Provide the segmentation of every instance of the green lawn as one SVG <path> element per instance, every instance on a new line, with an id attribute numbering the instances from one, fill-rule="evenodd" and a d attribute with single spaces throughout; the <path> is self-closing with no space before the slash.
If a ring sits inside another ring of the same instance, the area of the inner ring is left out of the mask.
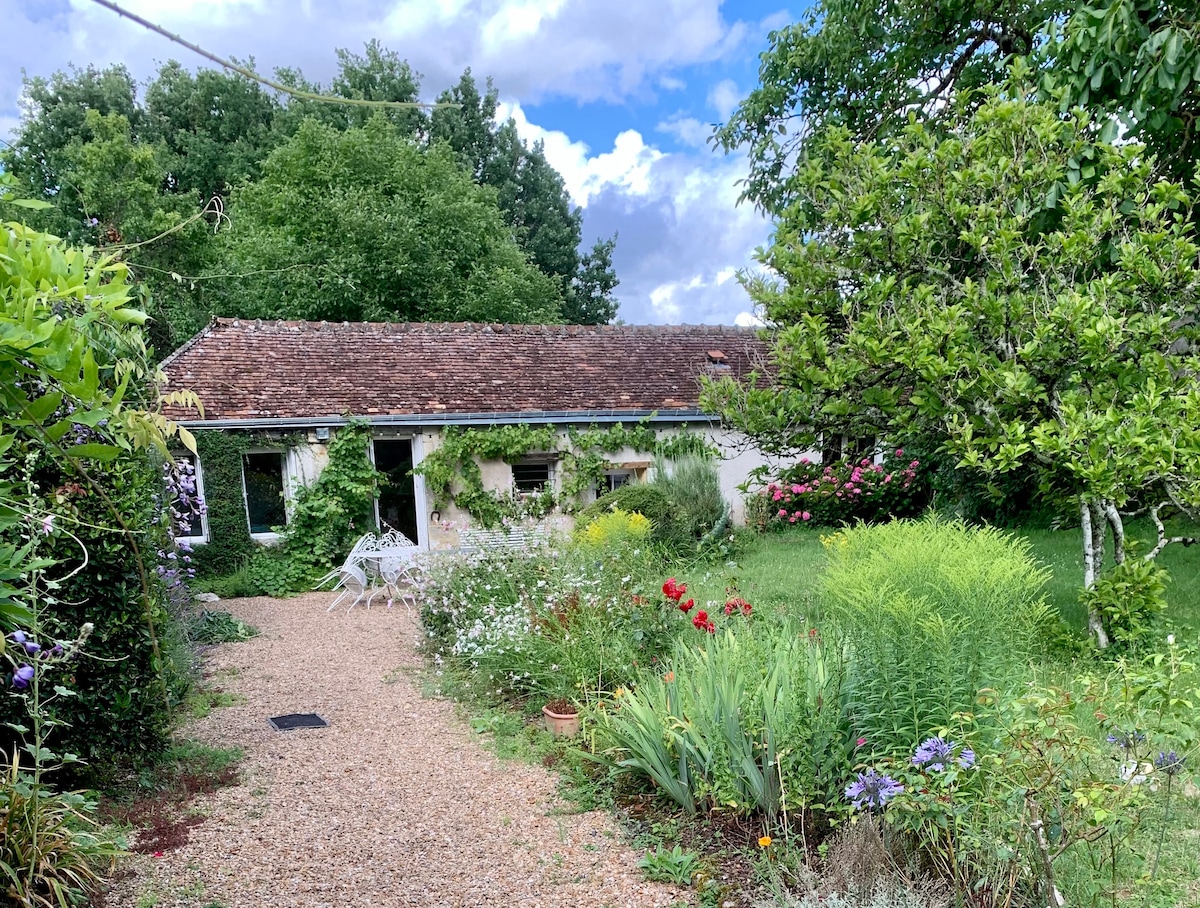
<path id="1" fill-rule="evenodd" d="M 773 608 L 786 607 L 805 614 L 814 604 L 824 557 L 819 535 L 835 532 L 829 529 L 799 528 L 745 538 L 746 543 L 737 560 L 736 578 L 742 594 L 754 604 Z M 1083 583 L 1081 532 L 1076 528 L 1064 530 L 1016 530 L 1012 532 L 1029 540 L 1035 557 L 1053 572 L 1046 589 L 1049 601 L 1058 608 L 1068 626 L 1083 630 L 1086 618 L 1078 596 Z M 1167 622 L 1174 627 L 1200 632 L 1200 548 L 1171 544 L 1159 556 L 1157 562 L 1169 572 Z M 692 589 L 698 601 L 717 600 L 723 597 L 722 583 L 729 580 L 714 573 L 698 578 Z M 1156 537 L 1150 521 L 1133 521 L 1127 528 L 1127 538 L 1137 541 L 1140 553 L 1148 551 Z M 1174 535 L 1200 531 L 1183 523 L 1167 526 Z"/>

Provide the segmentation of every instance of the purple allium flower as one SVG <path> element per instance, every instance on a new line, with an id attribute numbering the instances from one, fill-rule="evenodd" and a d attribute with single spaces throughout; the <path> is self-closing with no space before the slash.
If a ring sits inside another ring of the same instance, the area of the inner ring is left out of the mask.
<path id="1" fill-rule="evenodd" d="M 880 774 L 874 769 L 869 769 L 858 774 L 856 780 L 845 788 L 845 795 L 856 809 L 870 808 L 882 808 L 890 800 L 904 790 L 904 786 L 886 774 Z"/>
<path id="2" fill-rule="evenodd" d="M 942 772 L 951 759 L 956 745 L 951 741 L 947 741 L 939 736 L 926 739 L 917 748 L 912 759 L 913 765 L 925 767 L 935 772 Z"/>
<path id="3" fill-rule="evenodd" d="M 12 684 L 16 689 L 23 690 L 27 688 L 34 677 L 35 671 L 33 667 L 27 664 L 23 664 L 14 671 Z"/>
<path id="4" fill-rule="evenodd" d="M 1154 761 L 1155 767 L 1167 775 L 1172 777 L 1182 772 L 1187 755 L 1181 756 L 1174 751 L 1169 752 L 1160 752 Z"/>
<path id="5" fill-rule="evenodd" d="M 1107 741 L 1123 750 L 1129 751 L 1134 749 L 1136 745 L 1145 741 L 1145 735 L 1135 729 L 1124 730 L 1122 729 L 1116 729 L 1107 736 Z"/>

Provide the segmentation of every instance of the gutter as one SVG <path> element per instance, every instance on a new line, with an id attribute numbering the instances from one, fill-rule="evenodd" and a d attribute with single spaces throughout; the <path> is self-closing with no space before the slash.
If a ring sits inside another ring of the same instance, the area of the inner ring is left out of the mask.
<path id="1" fill-rule="evenodd" d="M 239 430 L 332 428 L 346 425 L 353 420 L 364 420 L 371 426 L 403 427 L 490 426 L 512 424 L 613 424 L 646 421 L 652 424 L 696 422 L 709 425 L 718 423 L 717 417 L 697 409 L 667 411 L 641 410 L 525 411 L 430 414 L 399 414 L 305 417 L 272 417 L 217 419 L 177 419 L 176 423 L 189 429 L 216 429 Z"/>

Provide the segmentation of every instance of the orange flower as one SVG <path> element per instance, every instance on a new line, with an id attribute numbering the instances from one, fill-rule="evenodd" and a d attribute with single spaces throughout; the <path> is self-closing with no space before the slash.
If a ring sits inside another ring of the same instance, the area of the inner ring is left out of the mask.
<path id="1" fill-rule="evenodd" d="M 772 839 L 769 835 L 764 835 L 758 839 L 758 843 L 760 847 L 764 848 L 768 848 L 772 843 Z"/>
<path id="2" fill-rule="evenodd" d="M 672 683 L 675 679 L 675 674 L 672 670 L 663 675 L 664 683 Z"/>

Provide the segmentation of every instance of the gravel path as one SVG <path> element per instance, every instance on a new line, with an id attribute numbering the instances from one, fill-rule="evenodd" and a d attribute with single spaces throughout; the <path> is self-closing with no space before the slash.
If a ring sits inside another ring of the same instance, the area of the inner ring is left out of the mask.
<path id="1" fill-rule="evenodd" d="M 417 623 L 403 607 L 325 611 L 330 595 L 313 594 L 290 600 L 234 600 L 220 605 L 263 631 L 254 641 L 217 647 L 205 662 L 211 684 L 247 699 L 187 725 L 180 733 L 212 745 L 244 747 L 240 784 L 201 799 L 196 806 L 208 817 L 192 830 L 189 844 L 160 856 L 132 859 L 133 875 L 118 885 L 106 903 L 114 908 L 218 908 L 390 906 L 527 906 L 531 908 L 671 905 L 682 898 L 678 890 L 645 882 L 635 865 L 639 855 L 624 844 L 613 820 L 601 813 L 571 814 L 554 792 L 554 779 L 543 767 L 501 761 L 484 750 L 447 701 L 423 698 L 418 687 Z M 266 717 L 294 712 L 317 712 L 330 721 L 330 728 L 279 733 L 268 728 Z"/>

